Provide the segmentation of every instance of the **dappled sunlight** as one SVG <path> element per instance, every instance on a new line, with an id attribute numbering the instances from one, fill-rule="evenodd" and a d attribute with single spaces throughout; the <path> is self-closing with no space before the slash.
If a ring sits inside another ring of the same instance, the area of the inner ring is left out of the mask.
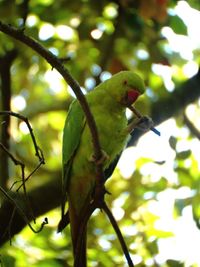
<path id="1" fill-rule="evenodd" d="M 113 2 L 114 3 L 111 3 L 105 6 L 104 10 L 103 11 L 103 15 L 108 18 L 111 19 L 115 18 L 117 16 L 118 12 L 117 8 L 119 7 Z"/>
<path id="2" fill-rule="evenodd" d="M 164 262 L 166 258 L 176 259 L 185 262 L 186 266 L 190 266 L 193 264 L 200 264 L 199 245 L 200 247 L 200 233 L 195 224 L 192 218 L 192 210 L 190 206 L 184 208 L 183 212 L 181 217 L 177 218 L 173 223 L 173 230 L 174 236 L 166 239 L 160 239 L 158 242 L 160 250 L 159 255 L 158 253 L 157 259 L 160 263 Z"/>
<path id="3" fill-rule="evenodd" d="M 184 75 L 188 78 L 190 78 L 196 74 L 197 74 L 198 70 L 199 67 L 197 63 L 193 61 L 188 61 L 183 67 L 183 71 Z"/>
<path id="4" fill-rule="evenodd" d="M 64 25 L 58 25 L 55 29 L 55 31 L 59 38 L 63 40 L 68 41 L 73 39 L 77 37 L 76 36 L 75 32 L 71 27 Z"/>
<path id="5" fill-rule="evenodd" d="M 119 226 L 134 262 L 135 266 L 164 267 L 175 266 L 179 267 L 200 266 L 200 207 L 199 203 L 200 187 L 199 177 L 200 165 L 200 144 L 199 140 L 200 124 L 200 100 L 198 95 L 200 51 L 200 14 L 198 1 L 174 1 L 170 0 L 154 1 L 141 0 L 135 1 L 56 1 L 51 0 L 13 1 L 0 0 L 1 20 L 14 27 L 21 25 L 17 34 L 30 36 L 56 57 L 80 85 L 81 91 L 85 95 L 101 82 L 111 78 L 113 74 L 123 70 L 130 70 L 139 74 L 145 82 L 146 90 L 134 107 L 143 115 L 152 116 L 155 122 L 162 122 L 154 127 L 162 134 L 157 135 L 151 130 L 137 140 L 136 144 L 125 149 L 112 176 L 105 184 L 108 191 L 105 195 L 105 200 Z M 46 216 L 49 222 L 39 234 L 32 233 L 28 226 L 12 238 L 12 246 L 7 242 L 0 250 L 0 265 L 21 267 L 26 266 L 73 266 L 73 253 L 70 226 L 66 227 L 60 234 L 56 232 L 61 215 L 60 207 L 56 208 L 61 197 L 63 124 L 70 109 L 70 103 L 76 96 L 73 90 L 59 73 L 37 52 L 1 32 L 0 62 L 0 107 L 4 109 L 1 100 L 4 96 L 1 89 L 11 90 L 11 110 L 27 117 L 31 124 L 37 143 L 45 157 L 45 164 L 40 167 L 26 183 L 31 205 L 33 192 L 35 215 L 37 217 L 36 229 Z M 88 266 L 127 266 L 119 241 L 106 213 L 101 209 L 96 209 L 90 219 L 87 230 Z M 34 170 L 36 159 L 28 128 L 24 121 L 12 117 L 10 127 L 6 128 L 6 121 L 3 116 L 0 125 L 9 136 L 8 148 L 12 155 L 25 164 L 26 169 L 25 177 Z M 12 185 L 15 180 L 21 182 L 20 169 L 8 156 L 8 186 Z M 29 217 L 22 187 L 20 191 L 20 199 L 15 191 L 17 183 L 9 193 Z M 3 83 L 4 64 L 7 68 L 8 62 L 13 60 L 10 68 L 11 88 Z M 18 225 L 18 221 L 12 219 L 6 222 L 7 240 Z M 73 136 L 66 141 L 73 145 L 74 140 L 80 141 L 75 128 Z M 125 115 L 131 120 L 133 114 L 128 108 Z M 0 150 L 0 177 L 2 172 L 1 163 L 3 158 Z M 72 160 L 78 151 L 77 147 L 70 156 Z M 13 51 L 17 53 L 17 57 L 9 58 Z M 81 123 L 75 115 L 74 125 Z M 87 186 L 87 177 L 81 187 Z M 4 207 L 0 201 L 0 211 Z M 133 133 L 135 140 L 138 133 Z M 87 145 L 83 153 L 87 152 Z M 46 214 L 39 216 L 46 210 Z"/>
<path id="6" fill-rule="evenodd" d="M 29 134 L 29 130 L 25 122 L 21 122 L 19 125 L 19 129 L 22 133 L 26 135 Z"/>
<path id="7" fill-rule="evenodd" d="M 141 185 L 142 187 L 142 183 L 156 183 L 163 177 L 168 180 L 169 184 L 178 184 L 178 175 L 174 169 L 175 165 L 175 153 L 169 145 L 169 139 L 171 135 L 179 137 L 176 147 L 177 152 L 185 151 L 189 149 L 191 150 L 200 167 L 200 161 L 199 157 L 200 145 L 199 141 L 192 139 L 188 139 L 189 131 L 185 128 L 180 129 L 180 128 L 176 126 L 175 120 L 171 119 L 159 125 L 159 130 L 161 133 L 161 137 L 158 137 L 151 133 L 146 134 L 140 140 L 137 147 L 129 148 L 124 151 L 118 165 L 120 169 L 121 173 L 124 178 L 130 178 L 133 173 L 132 179 L 134 179 L 134 172 L 136 168 L 136 163 L 139 158 L 148 158 L 152 160 L 144 164 L 139 170 L 142 176 Z M 192 217 L 191 206 L 182 211 L 182 215 L 180 217 L 176 217 L 174 213 L 175 204 L 177 200 L 192 198 L 197 192 L 186 186 L 178 189 L 167 189 L 162 192 L 158 193 L 156 199 L 149 201 L 146 208 L 153 214 L 159 217 L 155 222 L 154 229 L 172 233 L 174 237 L 159 239 L 159 253 L 156 257 L 156 261 L 160 264 L 162 264 L 169 258 L 186 262 L 189 264 L 200 263 L 198 248 L 200 244 L 200 234 Z M 191 167 L 191 160 L 187 159 L 184 163 L 190 167 Z M 192 106 L 188 109 L 188 114 L 193 113 L 194 109 Z M 154 194 L 149 194 L 150 198 L 154 199 Z M 163 165 L 156 164 L 156 162 L 163 162 Z"/>
<path id="8" fill-rule="evenodd" d="M 177 5 L 174 10 L 179 17 L 182 18 L 184 22 L 187 26 L 188 37 L 191 39 L 194 48 L 199 48 L 200 46 L 200 42 L 199 38 L 200 32 L 200 28 L 196 26 L 199 25 L 200 21 L 200 11 L 191 7 L 187 1 L 178 1 Z"/>
<path id="9" fill-rule="evenodd" d="M 25 109 L 26 107 L 26 102 L 25 98 L 21 95 L 16 95 L 18 96 L 13 96 L 11 102 L 12 110 L 17 111 L 21 111 Z"/>
<path id="10" fill-rule="evenodd" d="M 100 29 L 95 29 L 91 31 L 91 34 L 92 38 L 96 39 L 97 40 L 101 38 L 103 33 Z"/>
<path id="11" fill-rule="evenodd" d="M 152 71 L 156 74 L 162 77 L 164 82 L 165 88 L 170 92 L 172 92 L 174 90 L 175 86 L 174 82 L 172 80 L 173 68 L 172 70 L 171 66 L 167 66 L 160 64 L 152 64 Z"/>
<path id="12" fill-rule="evenodd" d="M 193 51 L 194 47 L 193 43 L 187 36 L 175 34 L 171 28 L 169 27 L 164 27 L 162 30 L 162 32 L 163 36 L 167 38 L 169 42 L 168 46 L 169 52 L 172 51 L 180 53 L 180 55 L 183 59 L 188 60 L 192 60 L 193 58 Z"/>
<path id="13" fill-rule="evenodd" d="M 55 28 L 52 24 L 48 23 L 44 23 L 40 28 L 39 34 L 39 38 L 42 40 L 46 40 L 52 37 L 55 33 Z"/>
<path id="14" fill-rule="evenodd" d="M 50 87 L 49 89 L 51 93 L 55 94 L 60 92 L 63 88 L 63 81 L 62 83 L 63 79 L 62 77 L 57 71 L 50 69 L 52 70 L 50 70 L 46 72 L 44 77 L 46 81 L 49 85 Z"/>
<path id="15" fill-rule="evenodd" d="M 149 158 L 151 162 L 144 165 L 140 171 L 145 175 L 150 174 L 156 173 L 157 176 L 162 177 L 161 173 L 163 173 L 170 178 L 172 173 L 171 174 L 171 169 L 173 169 L 174 159 L 175 155 L 173 151 L 169 146 L 169 136 L 174 135 L 178 128 L 176 128 L 175 121 L 171 119 L 158 126 L 158 128 L 161 133 L 160 137 L 151 132 L 144 135 L 139 141 L 136 147 L 131 147 L 125 150 L 122 155 L 118 164 L 121 172 L 124 177 L 127 178 L 131 176 L 135 169 L 137 159 L 144 158 Z M 164 161 L 163 166 L 159 166 L 153 163 L 155 161 L 160 162 Z M 158 168 L 161 168 L 159 175 Z M 154 165 L 156 169 L 156 172 L 153 167 Z M 165 171 L 162 170 L 165 168 Z M 169 176 L 167 173 L 168 170 Z"/>
<path id="16" fill-rule="evenodd" d="M 30 14 L 27 18 L 27 22 L 26 20 L 27 26 L 31 27 L 35 26 L 39 23 L 39 19 L 38 16 L 34 15 L 35 14 Z"/>
<path id="17" fill-rule="evenodd" d="M 195 123 L 195 128 L 196 126 L 199 130 L 200 128 L 200 121 L 199 119 L 200 115 L 200 111 L 199 106 L 200 108 L 200 102 L 199 105 L 195 104 L 191 104 L 187 106 L 186 110 L 186 114 L 191 121 L 191 122 Z"/>

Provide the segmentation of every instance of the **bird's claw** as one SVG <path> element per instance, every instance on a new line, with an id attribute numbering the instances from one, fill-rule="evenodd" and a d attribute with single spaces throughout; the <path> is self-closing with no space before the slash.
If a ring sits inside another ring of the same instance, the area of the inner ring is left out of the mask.
<path id="1" fill-rule="evenodd" d="M 98 165 L 102 164 L 103 163 L 107 160 L 109 159 L 109 157 L 107 153 L 103 150 L 101 150 L 102 154 L 102 156 L 98 159 L 96 158 L 94 154 L 92 154 L 89 160 L 91 162 L 93 162 L 97 164 Z"/>
<path id="2" fill-rule="evenodd" d="M 143 116 L 139 118 L 138 118 L 130 123 L 128 126 L 128 132 L 131 133 L 135 128 L 140 129 L 140 130 L 145 132 L 153 128 L 153 124 L 154 124 L 151 118 L 147 116 Z"/>
<path id="3" fill-rule="evenodd" d="M 154 124 L 152 119 L 150 117 L 146 116 L 142 116 L 137 123 L 135 128 L 137 128 L 145 132 L 149 130 L 153 127 Z"/>

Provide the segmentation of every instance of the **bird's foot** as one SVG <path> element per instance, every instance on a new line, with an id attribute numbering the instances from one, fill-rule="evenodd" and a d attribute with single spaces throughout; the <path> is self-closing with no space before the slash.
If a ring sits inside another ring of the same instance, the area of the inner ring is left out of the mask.
<path id="1" fill-rule="evenodd" d="M 109 157 L 107 153 L 103 150 L 101 150 L 102 154 L 102 156 L 98 159 L 97 160 L 95 156 L 93 153 L 89 159 L 90 162 L 93 162 L 97 164 L 98 165 L 103 164 L 107 159 L 108 161 Z"/>
<path id="2" fill-rule="evenodd" d="M 136 128 L 141 130 L 142 131 L 146 132 L 152 128 L 153 128 L 154 122 L 153 124 L 153 120 L 150 117 L 146 116 L 142 116 L 142 117 L 135 120 L 131 122 L 128 126 L 128 132 L 130 133 Z"/>

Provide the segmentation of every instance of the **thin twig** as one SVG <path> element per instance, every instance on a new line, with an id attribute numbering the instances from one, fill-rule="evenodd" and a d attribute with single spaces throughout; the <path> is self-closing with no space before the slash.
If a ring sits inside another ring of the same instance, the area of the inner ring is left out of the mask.
<path id="1" fill-rule="evenodd" d="M 51 64 L 52 68 L 55 68 L 62 76 L 72 89 L 80 103 L 81 106 L 85 114 L 88 125 L 91 133 L 94 151 L 94 155 L 97 161 L 102 157 L 102 154 L 98 134 L 96 124 L 85 97 L 82 92 L 79 85 L 73 78 L 67 69 L 63 66 L 61 61 L 59 59 L 33 39 L 25 35 L 24 31 L 16 29 L 10 26 L 0 22 L 0 31 L 5 33 L 20 41 L 30 47 L 44 58 Z M 96 176 L 95 199 L 100 198 L 101 202 L 104 202 L 104 196 L 105 192 L 104 185 L 104 178 L 102 166 L 101 164 L 96 164 L 96 172 L 97 170 Z M 89 205 L 87 211 L 83 212 L 83 216 L 84 222 L 81 223 L 80 232 L 80 237 L 83 236 L 88 221 L 93 211 L 98 207 L 98 203 L 94 200 L 94 204 Z M 79 251 L 81 248 L 83 242 L 79 241 L 77 243 L 76 251 Z M 111 223 L 114 225 L 112 218 L 113 216 L 108 212 Z M 133 264 L 131 265 L 132 262 L 129 258 L 130 266 L 134 266 Z M 105 213 L 107 210 L 105 204 Z"/>
<path id="2" fill-rule="evenodd" d="M 45 218 L 38 230 L 35 230 L 32 226 L 27 218 L 26 214 L 25 213 L 22 209 L 17 203 L 4 189 L 0 187 L 0 190 L 4 195 L 11 203 L 15 207 L 16 207 L 18 211 L 21 215 L 26 223 L 34 233 L 38 233 L 43 230 L 44 225 L 48 224 L 48 222 L 47 218 Z"/>
<path id="3" fill-rule="evenodd" d="M 98 134 L 96 124 L 85 97 L 81 90 L 79 85 L 69 72 L 63 65 L 61 61 L 52 53 L 46 49 L 36 41 L 28 36 L 24 34 L 24 30 L 20 30 L 10 26 L 0 21 L 0 30 L 10 36 L 20 41 L 30 47 L 40 55 L 54 68 L 59 72 L 72 89 L 80 103 L 81 106 L 85 114 L 87 122 L 91 132 L 93 145 L 94 149 L 94 155 L 97 160 L 101 158 L 102 154 Z M 102 183 L 104 179 L 103 174 L 102 167 L 100 164 L 96 166 L 97 174 L 97 183 Z"/>
<path id="4" fill-rule="evenodd" d="M 25 178 L 24 179 L 24 183 L 26 183 L 29 179 L 40 167 L 40 166 L 44 163 L 40 162 L 38 164 L 30 174 Z M 22 183 L 17 189 L 16 191 L 18 192 L 23 185 Z M 17 183 L 17 182 L 18 181 L 14 182 Z M 14 186 L 14 185 L 15 184 L 11 185 Z"/>
<path id="5" fill-rule="evenodd" d="M 35 136 L 34 136 L 32 127 L 31 126 L 27 118 L 22 115 L 15 112 L 9 111 L 0 111 L 0 115 L 12 116 L 17 118 L 25 122 L 27 126 L 33 143 L 35 151 L 35 154 L 38 158 L 41 163 L 42 161 L 42 164 L 45 164 L 44 158 L 40 148 L 38 146 L 36 142 Z"/>
<path id="6" fill-rule="evenodd" d="M 139 118 L 142 118 L 144 116 L 136 109 L 134 108 L 136 107 L 131 106 L 127 107 Z M 159 136 L 161 135 L 159 131 L 155 128 L 154 127 L 150 127 L 151 132 L 152 131 Z"/>
<path id="7" fill-rule="evenodd" d="M 24 195 L 27 200 L 28 200 L 27 191 L 26 192 L 25 181 L 25 165 L 14 157 L 2 143 L 0 143 L 0 147 L 5 151 L 10 158 L 11 158 L 15 165 L 20 165 L 21 169 L 22 184 L 24 192 Z M 29 203 L 29 201 L 26 202 Z M 34 220 L 34 215 L 33 218 Z M 31 208 L 30 206 L 29 208 Z"/>
<path id="8" fill-rule="evenodd" d="M 20 161 L 15 158 L 2 143 L 0 143 L 0 147 L 5 151 L 14 163 L 16 165 L 20 165 L 21 169 L 22 184 L 24 195 L 27 201 L 27 205 L 28 205 L 30 212 L 31 210 L 31 215 L 35 223 L 35 218 L 33 214 L 32 209 L 30 205 L 29 199 L 27 193 L 25 183 L 25 165 Z M 9 226 L 7 227 L 10 227 L 12 220 L 12 216 L 13 218 L 14 214 L 12 214 L 11 219 L 9 223 Z M 1 190 L 3 193 L 5 192 Z"/>
<path id="9" fill-rule="evenodd" d="M 34 146 L 36 158 L 37 156 L 39 160 L 39 163 L 33 171 L 25 179 L 25 165 L 14 157 L 3 144 L 0 144 L 2 148 L 8 155 L 11 158 L 15 165 L 20 165 L 21 169 L 22 184 L 21 184 L 17 190 L 18 192 L 20 188 L 23 187 L 24 195 L 27 200 L 27 202 L 29 206 L 30 211 L 32 210 L 30 205 L 29 204 L 26 188 L 25 183 L 40 166 L 45 163 L 43 154 L 41 150 L 38 146 L 34 135 L 33 132 L 33 130 L 27 118 L 23 116 L 20 114 L 10 111 L 0 111 L 0 115 L 13 116 L 25 122 L 28 128 L 32 141 Z M 34 222 L 35 220 L 35 219 L 33 215 L 33 211 L 32 213 L 31 211 Z M 10 187 L 12 188 L 16 182 Z"/>
<path id="10" fill-rule="evenodd" d="M 123 237 L 118 225 L 112 213 L 107 206 L 105 202 L 102 203 L 102 208 L 108 217 L 117 235 L 118 239 L 120 243 L 124 254 L 127 260 L 129 267 L 134 267 L 134 265 L 131 258 L 129 254 L 129 252 Z"/>
<path id="11" fill-rule="evenodd" d="M 35 151 L 35 155 L 38 157 L 39 161 L 39 163 L 33 171 L 26 177 L 25 176 L 25 164 L 15 158 L 5 146 L 1 143 L 0 142 L 0 146 L 6 153 L 11 159 L 14 163 L 16 165 L 20 165 L 21 169 L 21 173 L 22 183 L 17 190 L 18 192 L 20 188 L 23 187 L 24 196 L 26 200 L 26 202 L 32 218 L 35 224 L 35 217 L 32 210 L 29 200 L 25 184 L 28 179 L 36 172 L 41 165 L 42 164 L 44 164 L 44 159 L 42 151 L 41 151 L 36 142 L 35 136 L 34 136 L 32 127 L 31 126 L 27 118 L 17 113 L 10 111 L 0 111 L 0 115 L 13 116 L 25 122 L 29 130 L 30 135 L 34 146 Z M 16 183 L 15 181 L 11 187 L 12 188 Z"/>
<path id="12" fill-rule="evenodd" d="M 6 153 L 11 159 L 14 163 L 16 165 L 20 165 L 21 169 L 22 184 L 24 192 L 25 197 L 28 198 L 27 195 L 27 193 L 25 185 L 25 167 L 24 163 L 23 163 L 15 158 L 9 151 L 1 142 L 0 145 L 0 146 Z M 13 186 L 12 184 L 11 189 Z"/>
<path id="13" fill-rule="evenodd" d="M 44 58 L 51 64 L 52 68 L 55 68 L 62 76 L 72 89 L 80 103 L 81 106 L 85 114 L 88 125 L 91 133 L 94 151 L 94 155 L 97 160 L 101 158 L 102 154 L 98 134 L 96 124 L 85 97 L 82 92 L 78 83 L 73 78 L 66 68 L 65 68 L 60 60 L 49 51 L 47 50 L 37 42 L 33 39 L 25 35 L 24 31 L 16 29 L 15 28 L 0 22 L 0 30 L 5 33 L 20 41 L 30 47 Z M 101 163 L 96 166 L 96 180 L 97 178 L 96 184 L 99 188 L 103 185 L 104 177 Z"/>
<path id="14" fill-rule="evenodd" d="M 2 149 L 3 150 L 4 150 L 14 163 L 16 165 L 23 165 L 23 163 L 15 158 L 4 145 L 0 142 L 0 146 Z"/>
<path id="15" fill-rule="evenodd" d="M 191 121 L 188 117 L 186 113 L 184 113 L 184 121 L 186 125 L 189 129 L 190 131 L 194 136 L 200 140 L 200 132 Z"/>

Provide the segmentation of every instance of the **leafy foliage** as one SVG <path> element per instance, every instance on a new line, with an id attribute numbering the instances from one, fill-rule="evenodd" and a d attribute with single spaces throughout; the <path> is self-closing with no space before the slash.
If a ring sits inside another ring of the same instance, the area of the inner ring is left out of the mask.
<path id="1" fill-rule="evenodd" d="M 36 39 L 61 59 L 86 92 L 110 75 L 122 70 L 130 69 L 140 74 L 145 80 L 147 87 L 147 94 L 136 107 L 144 114 L 153 115 L 155 121 L 163 122 L 166 118 L 170 120 L 160 126 L 162 136 L 159 140 L 150 133 L 140 139 L 136 147 L 131 147 L 127 149 L 119 166 L 115 171 L 113 177 L 106 182 L 107 190 L 112 194 L 107 196 L 107 201 L 115 216 L 124 236 L 136 266 L 198 266 L 200 260 L 195 253 L 191 254 L 190 248 L 200 245 L 200 239 L 193 238 L 199 235 L 200 221 L 199 199 L 200 195 L 199 170 L 200 166 L 199 157 L 199 94 L 186 105 L 177 98 L 161 112 L 163 105 L 178 89 L 181 95 L 182 84 L 198 72 L 200 56 L 199 44 L 193 32 L 197 26 L 192 26 L 183 14 L 186 11 L 198 21 L 200 5 L 198 0 L 183 1 L 163 0 L 94 1 L 90 0 L 68 1 L 39 0 L 29 1 L 14 1 L 0 0 L 0 16 L 2 21 L 25 29 L 26 34 Z M 11 110 L 21 113 L 29 118 L 40 146 L 45 156 L 46 164 L 37 171 L 27 183 L 28 192 L 36 188 L 40 194 L 41 186 L 48 186 L 52 180 L 60 184 L 62 130 L 67 111 L 74 95 L 61 76 L 49 66 L 47 62 L 29 48 L 0 32 L 0 74 L 1 78 L 0 89 L 0 109 L 3 109 L 3 93 L 4 57 L 9 51 L 16 50 L 17 54 L 10 69 L 11 75 Z M 26 228 L 13 238 L 11 247 L 7 242 L 0 250 L 0 259 L 3 266 L 71 266 L 73 261 L 71 248 L 69 228 L 62 236 L 55 233 L 60 216 L 59 208 L 50 211 L 42 217 L 47 216 L 50 224 L 40 233 L 36 235 Z M 88 226 L 88 266 L 126 266 L 120 246 L 114 232 L 105 215 L 96 210 Z M 31 141 L 24 124 L 12 119 L 10 131 L 10 151 L 26 164 L 28 174 L 36 167 Z M 20 170 L 9 160 L 9 177 L 7 181 L 7 189 L 20 177 Z M 172 253 L 173 242 L 177 242 L 183 251 L 180 255 Z M 188 241 L 184 220 L 188 223 L 193 240 Z M 53 195 L 48 201 L 58 203 L 59 195 Z M 155 114 L 151 111 L 158 103 L 162 104 Z M 191 99 L 192 91 L 188 90 L 187 99 Z M 199 87 L 200 83 L 194 83 L 193 88 Z M 38 196 L 38 208 L 42 205 Z M 5 125 L 1 123 L 1 131 Z M 181 8 L 187 10 L 181 13 Z M 183 227 L 180 235 L 179 229 Z"/>

